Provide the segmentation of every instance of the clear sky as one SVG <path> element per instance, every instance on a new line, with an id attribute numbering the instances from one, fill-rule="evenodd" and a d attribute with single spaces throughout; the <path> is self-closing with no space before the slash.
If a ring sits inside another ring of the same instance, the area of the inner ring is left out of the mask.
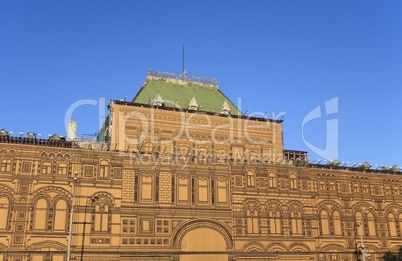
<path id="1" fill-rule="evenodd" d="M 322 153 L 313 153 L 311 147 L 325 150 L 327 141 L 327 128 L 335 131 L 333 123 L 338 122 L 336 149 L 339 160 L 343 161 L 402 166 L 401 139 L 402 114 L 402 1 L 348 1 L 344 0 L 308 1 L 134 1 L 18 1 L 0 1 L 0 127 L 15 133 L 33 131 L 45 137 L 50 133 L 65 135 L 64 120 L 67 109 L 77 101 L 90 100 L 102 105 L 104 100 L 121 99 L 127 96 L 130 101 L 145 81 L 148 68 L 163 71 L 180 73 L 182 66 L 182 46 L 185 45 L 185 66 L 189 74 L 207 77 L 218 77 L 220 89 L 235 103 L 241 98 L 241 111 L 269 113 L 270 118 L 283 112 L 287 114 L 283 125 L 285 149 L 307 150 L 311 160 L 323 158 Z M 86 105 L 74 110 L 73 117 L 78 123 L 78 135 L 98 132 L 100 115 L 98 106 Z M 306 116 L 319 105 L 322 117 L 313 119 Z M 331 100 L 331 104 L 325 112 L 325 103 Z"/>

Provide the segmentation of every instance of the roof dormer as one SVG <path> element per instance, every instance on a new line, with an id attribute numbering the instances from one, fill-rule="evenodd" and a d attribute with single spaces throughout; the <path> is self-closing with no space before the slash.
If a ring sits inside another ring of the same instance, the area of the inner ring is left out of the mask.
<path id="1" fill-rule="evenodd" d="M 155 97 L 155 98 L 151 100 L 150 104 L 153 106 L 162 106 L 164 101 L 159 92 L 158 92 Z"/>
<path id="2" fill-rule="evenodd" d="M 193 98 L 192 96 L 192 98 L 189 104 L 188 109 L 191 110 L 198 110 L 199 108 L 199 106 L 197 101 L 194 96 Z"/>
<path id="3" fill-rule="evenodd" d="M 227 102 L 225 100 L 224 102 L 220 109 L 219 113 L 224 114 L 229 114 L 230 112 L 230 108 Z"/>

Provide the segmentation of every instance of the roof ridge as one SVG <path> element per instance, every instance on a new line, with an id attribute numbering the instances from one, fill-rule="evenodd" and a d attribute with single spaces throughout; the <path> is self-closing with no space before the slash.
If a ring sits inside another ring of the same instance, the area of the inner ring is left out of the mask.
<path id="1" fill-rule="evenodd" d="M 187 79 L 180 79 L 163 77 L 153 76 L 149 76 L 148 74 L 147 79 L 147 81 L 163 81 L 170 84 L 181 86 L 195 86 L 199 87 L 212 89 L 219 90 L 219 88 L 218 84 L 209 83 L 194 81 Z"/>

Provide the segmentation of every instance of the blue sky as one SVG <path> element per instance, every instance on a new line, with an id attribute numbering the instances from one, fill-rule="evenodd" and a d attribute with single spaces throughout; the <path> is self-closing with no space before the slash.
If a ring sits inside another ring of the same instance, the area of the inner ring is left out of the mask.
<path id="1" fill-rule="evenodd" d="M 1 1 L 0 9 L 0 127 L 15 133 L 33 131 L 47 137 L 48 132 L 65 135 L 64 116 L 70 105 L 84 99 L 98 101 L 125 98 L 132 99 L 145 80 L 148 68 L 179 73 L 182 66 L 182 46 L 185 45 L 185 63 L 187 71 L 193 75 L 218 78 L 220 89 L 236 103 L 240 96 L 242 111 L 267 112 L 271 116 L 285 111 L 284 131 L 285 149 L 308 150 L 311 160 L 322 158 L 308 148 L 302 136 L 302 122 L 311 110 L 320 105 L 322 116 L 304 125 L 304 139 L 316 147 L 325 149 L 327 121 L 338 120 L 338 158 L 343 161 L 402 166 L 401 140 L 402 112 L 402 1 L 172 1 L 22 1 Z M 99 107 L 88 105 L 74 111 L 73 118 L 78 121 L 78 135 L 94 133 L 98 130 Z M 325 115 L 325 102 L 338 97 L 337 114 Z"/>

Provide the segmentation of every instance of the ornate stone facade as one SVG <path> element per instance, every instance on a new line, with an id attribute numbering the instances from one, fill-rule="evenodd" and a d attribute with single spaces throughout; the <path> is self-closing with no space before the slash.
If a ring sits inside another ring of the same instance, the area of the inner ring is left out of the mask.
<path id="1" fill-rule="evenodd" d="M 381 254 L 389 250 L 397 250 L 402 244 L 402 199 L 400 193 L 402 183 L 401 172 L 344 167 L 337 164 L 327 165 L 309 164 L 305 153 L 297 160 L 298 153 L 291 151 L 291 157 L 282 148 L 282 122 L 268 119 L 170 108 L 143 104 L 114 101 L 109 106 L 110 114 L 103 131 L 109 146 L 102 149 L 81 148 L 78 143 L 61 141 L 56 143 L 35 139 L 0 137 L 0 260 L 66 260 L 68 255 L 73 260 L 202 260 L 208 258 L 218 260 L 355 260 L 355 250 L 360 247 L 360 236 L 364 239 L 367 255 L 366 260 L 380 260 Z M 197 103 L 202 104 L 203 100 L 197 97 Z"/>

